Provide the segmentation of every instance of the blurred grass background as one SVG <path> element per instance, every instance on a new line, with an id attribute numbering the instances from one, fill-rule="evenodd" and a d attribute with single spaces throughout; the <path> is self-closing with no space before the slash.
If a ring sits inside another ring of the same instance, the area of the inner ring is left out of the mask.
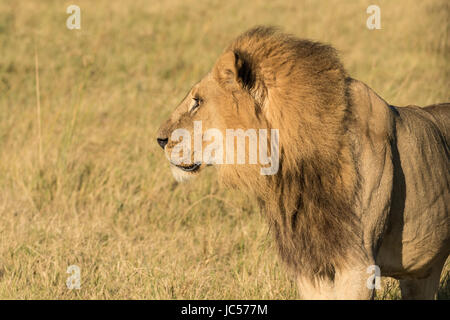
<path id="1" fill-rule="evenodd" d="M 444 0 L 413 1 L 311 1 L 190 1 L 182 0 L 160 1 L 62 1 L 0 0 L 0 298 L 5 299 L 231 299 L 296 299 L 296 285 L 290 281 L 278 259 L 266 226 L 253 200 L 233 190 L 224 190 L 218 186 L 213 169 L 190 184 L 177 184 L 172 178 L 167 162 L 155 141 L 157 128 L 184 96 L 188 89 L 208 71 L 224 47 L 238 34 L 257 24 L 276 25 L 295 35 L 333 44 L 339 52 L 351 76 L 365 82 L 389 102 L 396 105 L 416 104 L 423 105 L 450 100 L 449 2 Z M 73 263 L 81 268 L 81 290 L 71 290 L 66 287 L 67 267 Z M 366 8 L 372 4 L 380 5 L 382 30 L 368 30 Z M 68 30 L 66 9 L 71 3 L 81 7 L 81 30 Z M 395 281 L 385 280 L 383 289 L 377 292 L 377 298 L 395 299 L 400 297 Z M 443 275 L 440 298 L 449 298 L 447 265 L 447 275 Z M 36 59 L 39 66 L 40 116 L 37 111 Z"/>

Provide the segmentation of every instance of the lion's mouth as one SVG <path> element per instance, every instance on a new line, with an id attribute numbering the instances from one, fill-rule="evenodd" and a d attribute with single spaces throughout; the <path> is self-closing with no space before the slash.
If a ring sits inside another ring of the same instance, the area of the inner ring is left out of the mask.
<path id="1" fill-rule="evenodd" d="M 195 163 L 193 164 L 188 166 L 174 165 L 178 168 L 184 171 L 189 172 L 194 172 L 198 170 L 200 168 L 201 164 L 202 163 Z"/>

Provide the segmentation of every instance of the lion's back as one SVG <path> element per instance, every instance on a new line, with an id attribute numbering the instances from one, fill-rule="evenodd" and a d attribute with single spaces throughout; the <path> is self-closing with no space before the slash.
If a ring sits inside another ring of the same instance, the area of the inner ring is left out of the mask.
<path id="1" fill-rule="evenodd" d="M 450 103 L 443 103 L 439 104 L 432 105 L 421 108 L 428 112 L 433 118 L 433 120 L 443 135 L 445 139 L 448 148 L 450 137 Z"/>

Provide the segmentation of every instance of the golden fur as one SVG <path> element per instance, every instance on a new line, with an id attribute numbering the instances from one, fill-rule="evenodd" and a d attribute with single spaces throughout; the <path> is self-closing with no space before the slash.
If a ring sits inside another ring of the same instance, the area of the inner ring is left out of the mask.
<path id="1" fill-rule="evenodd" d="M 303 297 L 344 297 L 369 298 L 374 292 L 365 288 L 365 270 L 370 265 L 379 263 L 385 255 L 379 252 L 383 245 L 384 236 L 399 226 L 391 221 L 398 214 L 406 214 L 396 199 L 400 193 L 393 194 L 399 179 L 399 146 L 395 145 L 399 128 L 396 124 L 401 111 L 388 105 L 365 85 L 349 78 L 332 47 L 280 33 L 273 28 L 259 27 L 250 30 L 237 38 L 222 54 L 209 74 L 196 85 L 160 130 L 157 137 L 168 139 L 165 151 L 168 156 L 176 143 L 169 138 L 175 128 L 185 128 L 192 131 L 193 121 L 203 120 L 203 130 L 210 128 L 278 128 L 280 133 L 280 168 L 277 174 L 272 176 L 259 175 L 259 165 L 217 165 L 222 181 L 255 194 L 271 226 L 282 259 L 298 279 Z M 442 203 L 448 200 L 449 176 L 445 169 L 448 164 L 448 106 L 441 106 L 429 116 L 429 121 L 438 123 L 426 134 L 439 135 L 433 156 L 437 159 L 441 182 L 436 185 L 436 180 L 425 181 L 435 188 L 438 208 L 434 222 L 444 226 L 436 240 L 435 255 L 423 262 L 425 270 L 448 256 L 449 246 L 448 206 Z M 392 275 L 404 274 L 411 276 L 426 271 L 391 265 Z M 206 166 L 202 164 L 199 170 L 189 174 L 173 166 L 174 174 L 184 178 L 196 175 Z M 200 108 L 193 111 L 189 108 L 193 98 L 201 100 Z M 376 200 L 370 195 L 380 195 Z"/>

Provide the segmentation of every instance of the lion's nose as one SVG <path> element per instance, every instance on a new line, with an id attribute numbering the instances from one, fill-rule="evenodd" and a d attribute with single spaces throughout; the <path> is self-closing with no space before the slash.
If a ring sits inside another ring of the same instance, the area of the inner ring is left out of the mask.
<path id="1" fill-rule="evenodd" d="M 168 139 L 166 138 L 157 138 L 157 140 L 158 144 L 162 147 L 161 148 L 165 149 L 164 148 L 168 142 Z"/>

